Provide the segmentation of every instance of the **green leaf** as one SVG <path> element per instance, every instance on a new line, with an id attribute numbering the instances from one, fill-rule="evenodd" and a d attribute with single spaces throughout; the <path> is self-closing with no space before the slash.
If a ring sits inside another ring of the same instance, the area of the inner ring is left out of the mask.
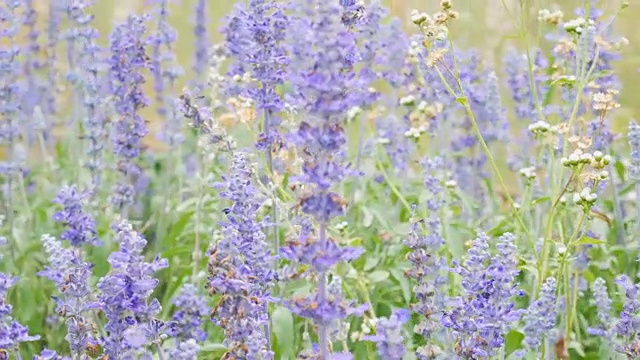
<path id="1" fill-rule="evenodd" d="M 371 226 L 373 221 L 373 217 L 374 217 L 372 213 L 367 207 L 364 206 L 360 209 L 362 209 L 363 215 L 364 217 L 362 221 L 363 221 L 363 227 L 367 228 Z"/>
<path id="2" fill-rule="evenodd" d="M 456 98 L 456 102 L 457 102 L 462 105 L 465 106 L 469 103 L 468 102 L 467 98 L 463 96 L 460 96 Z"/>
<path id="3" fill-rule="evenodd" d="M 404 274 L 402 270 L 395 268 L 390 269 L 391 276 L 398 282 L 402 290 L 404 299 L 406 304 L 410 303 L 412 298 L 412 294 L 411 287 L 409 281 Z"/>
<path id="4" fill-rule="evenodd" d="M 588 244 L 595 245 L 599 245 L 606 244 L 606 242 L 598 239 L 592 238 L 587 236 L 583 236 L 574 243 L 572 244 L 576 246 L 579 245 L 584 245 Z"/>
<path id="5" fill-rule="evenodd" d="M 533 200 L 531 204 L 532 206 L 535 205 L 546 202 L 550 201 L 551 199 L 551 198 L 547 196 L 545 197 L 538 198 Z"/>
<path id="6" fill-rule="evenodd" d="M 625 169 L 624 164 L 620 161 L 616 161 L 614 165 L 618 178 L 624 182 L 625 178 Z"/>
<path id="7" fill-rule="evenodd" d="M 376 283 L 384 281 L 388 279 L 390 275 L 389 271 L 383 270 L 378 270 L 368 274 L 368 278 L 374 283 Z"/>
<path id="8" fill-rule="evenodd" d="M 280 359 L 291 359 L 294 355 L 294 326 L 293 317 L 290 311 L 283 307 L 278 307 L 273 311 L 271 323 L 273 331 L 277 340 L 277 344 L 280 354 Z"/>
<path id="9" fill-rule="evenodd" d="M 513 231 L 513 227 L 509 219 L 504 219 L 498 223 L 495 227 L 488 231 L 488 235 L 492 236 L 493 237 L 500 236 L 507 232 L 512 231 Z"/>
<path id="10" fill-rule="evenodd" d="M 505 347 L 506 351 L 506 355 L 508 356 L 517 350 L 521 347 L 521 343 L 524 338 L 524 334 L 518 331 L 512 330 L 507 334 L 506 339 L 506 345 Z"/>
<path id="11" fill-rule="evenodd" d="M 374 256 L 368 256 L 365 261 L 365 263 L 363 269 L 364 271 L 368 271 L 372 269 L 378 264 L 380 260 L 378 257 Z"/>
<path id="12" fill-rule="evenodd" d="M 195 211 L 187 211 L 181 215 L 177 221 L 171 226 L 171 231 L 167 234 L 166 239 L 170 241 L 173 241 L 179 237 L 191 219 Z M 165 239 L 160 239 L 165 243 L 167 243 Z"/>

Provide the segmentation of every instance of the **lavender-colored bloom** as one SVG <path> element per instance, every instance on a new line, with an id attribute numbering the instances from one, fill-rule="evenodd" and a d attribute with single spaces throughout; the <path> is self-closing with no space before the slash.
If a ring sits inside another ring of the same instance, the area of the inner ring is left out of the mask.
<path id="1" fill-rule="evenodd" d="M 60 241 L 48 235 L 42 235 L 42 242 L 49 259 L 49 265 L 37 275 L 46 277 L 55 282 L 62 296 L 53 298 L 56 302 L 56 312 L 62 317 L 66 318 L 67 332 L 65 339 L 69 342 L 71 353 L 78 356 L 84 353 L 88 347 L 97 343 L 94 335 L 92 323 L 87 321 L 86 313 L 101 306 L 98 302 L 92 301 L 92 292 L 88 282 L 91 275 L 92 265 L 82 261 L 76 253 L 77 250 L 64 248 Z"/>
<path id="2" fill-rule="evenodd" d="M 64 4 L 59 1 L 49 1 L 49 10 L 47 18 L 47 45 L 46 43 L 47 56 L 45 66 L 47 73 L 47 87 L 48 91 L 44 94 L 43 109 L 44 114 L 49 116 L 56 113 L 57 108 L 56 99 L 58 88 L 58 83 L 57 60 L 60 36 L 60 28 L 62 16 L 64 9 Z"/>
<path id="3" fill-rule="evenodd" d="M 177 307 L 177 311 L 174 313 L 173 320 L 176 324 L 177 335 L 179 339 L 185 340 L 194 339 L 200 342 L 205 340 L 207 335 L 202 328 L 203 321 L 210 313 L 207 300 L 199 294 L 197 288 L 192 284 L 184 284 L 176 297 L 172 299 L 172 303 Z"/>
<path id="4" fill-rule="evenodd" d="M 18 152 L 18 144 L 20 133 L 19 123 L 21 123 L 19 107 L 20 91 L 18 84 L 18 80 L 20 73 L 20 63 L 18 59 L 21 50 L 17 44 L 17 36 L 19 29 L 19 18 L 17 13 L 23 1 L 7 1 L 0 9 L 0 23 L 2 27 L 0 31 L 0 42 L 7 43 L 0 48 L 0 146 L 6 148 L 4 159 L 0 163 L 0 174 L 5 177 L 9 192 L 13 191 L 12 182 L 22 169 L 22 165 Z"/>
<path id="5" fill-rule="evenodd" d="M 441 322 L 444 327 L 452 330 L 456 342 L 455 348 L 457 355 L 467 359 L 492 356 L 505 344 L 505 337 L 514 322 L 520 320 L 521 312 L 515 309 L 511 297 L 524 295 L 514 286 L 515 278 L 519 272 L 516 266 L 516 248 L 514 242 L 514 235 L 507 233 L 501 236 L 496 247 L 498 253 L 492 260 L 489 251 L 489 237 L 482 233 L 477 236 L 468 252 L 464 265 L 460 265 L 455 262 L 452 271 L 462 277 L 461 284 L 464 292 L 461 296 L 449 299 L 450 308 L 442 317 Z"/>
<path id="6" fill-rule="evenodd" d="M 252 183 L 250 165 L 245 154 L 241 152 L 234 153 L 230 178 L 224 178 L 223 182 L 214 185 L 221 190 L 220 197 L 233 201 L 231 207 L 224 210 L 229 220 L 221 223 L 223 237 L 211 250 L 209 258 L 209 275 L 208 285 L 211 293 L 223 295 L 212 314 L 212 320 L 223 328 L 229 356 L 238 358 L 259 359 L 272 359 L 274 354 L 270 351 L 267 307 L 270 300 L 270 289 L 277 279 L 272 256 L 265 240 L 264 228 L 267 224 L 257 220 L 257 212 L 261 204 L 257 193 Z"/>
<path id="7" fill-rule="evenodd" d="M 67 228 L 60 238 L 68 241 L 74 247 L 81 247 L 84 245 L 100 245 L 97 235 L 95 218 L 86 212 L 86 201 L 91 195 L 85 191 L 81 192 L 74 186 L 66 186 L 61 188 L 53 202 L 62 205 L 63 209 L 55 213 L 53 217 L 54 221 L 61 223 Z"/>
<path id="8" fill-rule="evenodd" d="M 629 124 L 628 136 L 629 140 L 631 165 L 629 168 L 629 173 L 631 177 L 635 180 L 640 180 L 640 127 L 635 121 L 631 121 Z"/>
<path id="9" fill-rule="evenodd" d="M 39 340 L 39 336 L 30 336 L 28 333 L 28 328 L 11 318 L 12 306 L 6 302 L 8 290 L 16 284 L 19 279 L 4 273 L 0 272 L 0 358 L 3 354 L 2 349 L 7 351 L 16 349 L 20 343 Z M 7 241 L 5 237 L 0 237 L 0 247 L 4 247 Z M 0 227 L 2 224 L 0 221 Z"/>
<path id="10" fill-rule="evenodd" d="M 84 132 L 83 137 L 87 155 L 83 165 L 90 170 L 92 177 L 92 187 L 94 191 L 100 184 L 104 165 L 103 160 L 105 145 L 108 138 L 108 122 L 105 115 L 101 109 L 104 95 L 101 90 L 101 79 L 103 63 L 101 56 L 102 48 L 96 43 L 100 33 L 93 26 L 94 15 L 87 13 L 93 1 L 80 0 L 67 3 L 67 14 L 73 26 L 68 33 L 68 37 L 73 54 L 75 65 L 68 77 L 76 88 L 76 95 L 82 102 L 81 113 Z"/>
<path id="11" fill-rule="evenodd" d="M 37 126 L 32 119 L 34 108 L 41 103 L 41 98 L 45 90 L 40 82 L 37 72 L 44 66 L 40 58 L 40 50 L 39 37 L 40 33 L 36 26 L 37 18 L 37 14 L 33 6 L 33 0 L 24 0 L 23 26 L 27 28 L 27 44 L 23 52 L 26 59 L 23 66 L 23 72 L 26 82 L 25 89 L 23 93 L 22 109 L 29 118 L 27 122 L 31 128 L 24 129 L 29 140 L 32 141 L 34 136 L 33 131 Z"/>
<path id="12" fill-rule="evenodd" d="M 32 359 L 33 360 L 71 360 L 71 358 L 70 357 L 58 355 L 56 351 L 44 348 L 39 355 L 34 355 Z"/>
<path id="13" fill-rule="evenodd" d="M 300 200 L 300 210 L 316 219 L 320 226 L 316 237 L 307 236 L 298 243 L 289 243 L 281 253 L 295 262 L 301 260 L 292 258 L 303 254 L 299 251 L 292 251 L 292 244 L 297 250 L 305 249 L 303 261 L 313 260 L 313 270 L 317 273 L 318 291 L 308 297 L 295 299 L 290 306 L 296 314 L 316 320 L 318 327 L 320 354 L 322 358 L 329 358 L 328 327 L 331 321 L 362 312 L 359 308 L 352 309 L 349 304 L 336 308 L 341 301 L 328 296 L 327 289 L 326 268 L 338 262 L 352 259 L 360 255 L 361 250 L 340 248 L 326 235 L 326 227 L 331 219 L 344 213 L 345 202 L 340 195 L 332 191 L 332 187 L 340 183 L 349 172 L 341 163 L 346 138 L 342 124 L 348 110 L 360 102 L 358 90 L 361 83 L 356 70 L 357 37 L 342 24 L 340 17 L 343 10 L 337 0 L 308 0 L 291 7 L 291 27 L 297 30 L 289 32 L 290 56 L 289 76 L 292 89 L 289 100 L 295 108 L 305 112 L 305 119 L 291 136 L 294 144 L 300 147 L 305 155 L 302 174 L 294 180 L 306 184 L 307 191 Z"/>
<path id="14" fill-rule="evenodd" d="M 170 359 L 175 360 L 197 360 L 197 355 L 200 349 L 200 347 L 194 339 L 189 339 L 178 344 L 176 348 L 169 350 L 168 355 Z"/>
<path id="15" fill-rule="evenodd" d="M 607 286 L 605 280 L 601 278 L 597 278 L 592 285 L 592 292 L 595 306 L 596 306 L 599 323 L 597 326 L 588 329 L 589 334 L 602 337 L 608 341 L 611 341 L 614 337 L 613 330 L 613 322 L 611 317 L 612 301 L 609 296 Z"/>
<path id="16" fill-rule="evenodd" d="M 378 325 L 376 331 L 376 335 L 365 337 L 365 340 L 374 341 L 378 343 L 378 352 L 381 359 L 396 360 L 402 360 L 406 352 L 406 349 L 404 345 L 404 338 L 402 332 L 402 325 L 411 319 L 408 311 L 404 309 L 400 309 L 393 312 L 389 318 L 385 318 L 379 319 Z"/>
<path id="17" fill-rule="evenodd" d="M 414 221 L 408 237 L 404 244 L 412 250 L 407 256 L 412 268 L 406 271 L 406 275 L 416 281 L 414 289 L 417 302 L 413 305 L 412 310 L 420 315 L 421 320 L 416 326 L 414 331 L 425 338 L 428 344 L 439 327 L 438 319 L 443 316 L 441 312 L 444 307 L 444 294 L 443 287 L 446 283 L 446 278 L 442 272 L 446 266 L 446 259 L 438 254 L 442 249 L 445 243 L 443 237 L 440 213 L 444 203 L 444 159 L 439 157 L 424 159 L 423 164 L 425 178 L 424 185 L 429 194 L 426 206 L 429 218 L 422 221 Z M 421 359 L 421 355 L 423 349 L 418 349 L 417 354 Z M 426 233 L 420 228 L 423 223 L 426 228 Z"/>
<path id="18" fill-rule="evenodd" d="M 119 183 L 114 187 L 111 202 L 121 210 L 136 203 L 137 195 L 143 192 L 145 188 L 136 188 L 138 184 L 142 184 L 144 175 L 140 166 L 136 161 L 141 156 L 143 148 L 142 139 L 148 132 L 144 120 L 138 112 L 147 105 L 148 99 L 144 96 L 142 86 L 145 81 L 143 72 L 148 66 L 148 62 L 145 47 L 145 18 L 132 15 L 122 24 L 116 26 L 110 37 L 111 56 L 109 60 L 110 69 L 109 74 L 111 92 L 115 98 L 115 108 L 119 118 L 114 126 L 113 143 L 113 151 L 119 160 L 117 170 L 122 174 Z"/>
<path id="19" fill-rule="evenodd" d="M 177 39 L 177 32 L 171 26 L 168 21 L 168 8 L 169 0 L 154 0 L 157 4 L 157 25 L 156 34 L 151 38 L 152 49 L 151 53 L 152 59 L 152 64 L 151 68 L 154 80 L 154 87 L 156 94 L 156 109 L 159 115 L 165 118 L 164 130 L 159 137 L 171 147 L 175 147 L 184 141 L 184 137 L 181 132 L 182 128 L 182 123 L 178 115 L 175 99 L 175 83 L 178 77 L 183 74 L 183 70 L 179 65 L 176 57 L 174 53 L 174 44 Z"/>
<path id="20" fill-rule="evenodd" d="M 248 74 L 254 81 L 248 85 L 240 81 L 234 81 L 228 89 L 232 95 L 239 95 L 253 100 L 257 108 L 264 112 L 264 131 L 259 137 L 258 147 L 269 152 L 273 143 L 281 143 L 278 128 L 280 121 L 274 114 L 283 109 L 284 104 L 276 88 L 285 82 L 285 68 L 289 62 L 285 47 L 285 40 L 288 22 L 283 6 L 274 0 L 250 0 L 248 7 L 238 3 L 227 21 L 227 26 L 223 29 L 226 39 L 225 45 L 229 54 L 234 57 L 234 62 L 230 65 L 229 76 L 241 78 Z"/>
<path id="21" fill-rule="evenodd" d="M 522 120 L 527 124 L 537 121 L 536 108 L 533 99 L 528 72 L 526 71 L 527 67 L 527 62 L 526 55 L 521 54 L 515 49 L 511 48 L 503 58 L 503 67 L 506 73 L 506 80 L 515 108 L 515 114 L 518 120 Z"/>
<path id="22" fill-rule="evenodd" d="M 108 334 L 104 344 L 105 353 L 111 358 L 118 359 L 125 355 L 131 345 L 140 345 L 139 335 L 143 334 L 143 341 L 145 345 L 158 340 L 160 335 L 167 332 L 167 324 L 154 318 L 161 311 L 161 305 L 157 299 L 148 299 L 159 282 L 153 276 L 157 271 L 168 266 L 167 260 L 157 257 L 150 263 L 144 261 L 143 250 L 147 243 L 141 235 L 134 231 L 131 225 L 125 220 L 113 226 L 116 236 L 115 241 L 120 244 L 120 249 L 110 255 L 108 260 L 112 267 L 110 273 L 100 279 L 97 286 L 100 291 L 98 298 L 107 321 L 105 328 Z"/>
<path id="23" fill-rule="evenodd" d="M 524 329 L 525 338 L 524 343 L 526 349 L 538 353 L 544 338 L 553 339 L 553 331 L 556 325 L 557 312 L 556 309 L 556 288 L 557 284 L 555 278 L 549 277 L 543 285 L 538 299 L 533 301 L 525 312 L 523 316 L 525 324 Z"/>
<path id="24" fill-rule="evenodd" d="M 620 313 L 613 329 L 614 334 L 623 340 L 615 344 L 615 350 L 626 355 L 630 358 L 636 358 L 640 357 L 639 346 L 640 340 L 638 336 L 640 333 L 640 302 L 638 297 L 640 288 L 640 285 L 633 283 L 626 275 L 622 275 L 616 278 L 616 283 L 620 286 L 624 293 L 625 299 L 623 309 Z"/>
<path id="25" fill-rule="evenodd" d="M 209 46 L 207 23 L 207 15 L 208 13 L 207 0 L 198 0 L 195 7 L 195 22 L 194 33 L 196 41 L 195 44 L 195 54 L 194 58 L 193 69 L 195 76 L 196 87 L 202 90 L 202 85 L 204 84 L 205 74 L 208 68 Z"/>

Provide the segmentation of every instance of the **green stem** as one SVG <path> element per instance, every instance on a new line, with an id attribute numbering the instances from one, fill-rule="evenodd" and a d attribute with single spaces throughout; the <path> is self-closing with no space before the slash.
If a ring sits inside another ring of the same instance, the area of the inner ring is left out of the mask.
<path id="1" fill-rule="evenodd" d="M 475 133 L 481 146 L 485 153 L 492 169 L 495 175 L 498 180 L 502 190 L 504 192 L 513 214 L 534 251 L 533 253 L 537 258 L 537 254 L 535 251 L 535 243 L 533 242 L 526 225 L 512 198 L 490 150 L 484 139 L 477 122 L 475 115 L 468 102 L 461 82 L 459 73 L 453 52 L 453 47 L 450 39 L 450 46 L 452 53 L 456 81 L 460 92 L 460 96 L 458 96 L 445 79 L 441 71 L 436 66 L 435 68 L 441 80 L 452 96 L 456 97 L 457 101 L 465 108 L 466 113 L 472 124 Z"/>

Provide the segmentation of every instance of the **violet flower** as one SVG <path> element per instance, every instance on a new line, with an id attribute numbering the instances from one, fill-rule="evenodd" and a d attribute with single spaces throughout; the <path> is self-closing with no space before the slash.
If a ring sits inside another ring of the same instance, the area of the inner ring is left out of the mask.
<path id="1" fill-rule="evenodd" d="M 17 37 L 19 29 L 19 18 L 17 13 L 20 9 L 21 1 L 10 0 L 0 7 L 0 23 L 2 27 L 0 31 L 0 40 L 3 44 L 0 48 L 0 145 L 6 149 L 4 158 L 0 162 L 0 173 L 5 179 L 9 194 L 7 203 L 10 207 L 14 181 L 24 166 L 20 160 L 18 145 L 20 134 L 20 90 L 18 84 L 18 79 L 20 75 L 20 63 L 18 59 L 21 50 L 17 44 Z"/>
<path id="2" fill-rule="evenodd" d="M 156 94 L 156 104 L 157 113 L 166 119 L 163 131 L 160 135 L 161 140 L 165 141 L 172 148 L 180 144 L 184 141 L 184 137 L 181 132 L 182 128 L 182 123 L 177 113 L 175 87 L 177 78 L 183 74 L 183 70 L 179 65 L 176 57 L 174 53 L 174 44 L 177 39 L 177 32 L 171 26 L 168 21 L 168 10 L 169 0 L 154 0 L 157 4 L 157 27 L 155 35 L 151 38 L 152 49 L 151 53 L 152 59 L 152 64 L 151 68 L 154 81 L 154 87 Z"/>
<path id="3" fill-rule="evenodd" d="M 355 66 L 353 54 L 357 51 L 357 38 L 340 22 L 341 6 L 336 0 L 308 0 L 291 8 L 291 27 L 297 30 L 290 32 L 288 42 L 291 46 L 290 79 L 292 90 L 288 100 L 298 109 L 305 112 L 305 119 L 291 136 L 294 144 L 300 147 L 300 153 L 306 154 L 303 158 L 303 173 L 295 179 L 305 185 L 306 193 L 300 198 L 300 209 L 306 214 L 314 218 L 320 226 L 317 234 L 305 236 L 298 241 L 288 243 L 280 253 L 289 260 L 309 265 L 317 275 L 318 291 L 308 297 L 296 298 L 288 305 L 295 314 L 315 320 L 318 329 L 320 353 L 322 358 L 329 359 L 329 348 L 328 327 L 333 320 L 341 319 L 351 314 L 361 314 L 363 309 L 327 295 L 327 269 L 342 261 L 350 261 L 360 256 L 363 250 L 353 248 L 343 248 L 327 236 L 326 229 L 331 219 L 344 213 L 345 201 L 332 188 L 337 185 L 349 174 L 349 170 L 341 164 L 346 138 L 342 123 L 346 117 L 346 112 L 360 101 L 357 91 L 360 82 Z"/>
<path id="4" fill-rule="evenodd" d="M 557 315 L 556 294 L 556 278 L 550 277 L 544 282 L 538 299 L 532 301 L 528 308 L 524 313 L 523 318 L 525 323 L 524 330 L 525 340 L 524 338 L 525 351 L 533 351 L 538 354 L 544 339 L 554 340 L 554 330 L 556 326 Z"/>
<path id="5" fill-rule="evenodd" d="M 205 83 L 203 79 L 206 79 L 206 72 L 208 69 L 209 45 L 210 45 L 208 37 L 207 18 L 208 11 L 207 0 L 197 0 L 195 8 L 195 24 L 194 28 L 195 42 L 195 50 L 193 68 L 195 79 L 194 87 L 202 91 Z"/>
<path id="6" fill-rule="evenodd" d="M 250 165 L 244 153 L 238 151 L 233 157 L 230 176 L 214 186 L 221 190 L 220 196 L 231 201 L 231 207 L 224 210 L 229 221 L 221 222 L 223 238 L 210 250 L 208 269 L 209 273 L 208 286 L 211 293 L 221 295 L 220 303 L 213 309 L 211 319 L 224 330 L 228 355 L 232 358 L 273 359 L 269 341 L 270 335 L 267 303 L 271 301 L 270 290 L 277 278 L 274 268 L 274 259 L 268 247 L 263 229 L 267 224 L 257 219 L 257 212 L 261 204 L 257 192 L 252 183 Z"/>
<path id="7" fill-rule="evenodd" d="M 512 301 L 512 297 L 524 295 L 514 286 L 515 278 L 519 272 L 516 266 L 516 248 L 514 242 L 515 236 L 507 232 L 501 236 L 496 247 L 498 253 L 492 260 L 489 250 L 489 237 L 481 232 L 474 241 L 468 253 L 463 266 L 455 262 L 452 271 L 462 277 L 461 285 L 464 291 L 461 295 L 448 300 L 449 308 L 442 317 L 441 322 L 444 327 L 452 330 L 455 341 L 455 351 L 457 355 L 465 359 L 471 359 L 494 356 L 505 343 L 505 336 L 516 321 L 520 320 L 521 312 L 515 309 L 515 305 Z"/>
<path id="8" fill-rule="evenodd" d="M 137 196 L 145 190 L 138 185 L 145 185 L 144 176 L 141 166 L 136 162 L 142 154 L 143 149 L 142 138 L 148 134 L 145 122 L 139 112 L 143 108 L 147 106 L 148 99 L 144 95 L 142 87 L 145 81 L 143 71 L 149 66 L 145 48 L 146 41 L 145 36 L 146 31 L 145 18 L 131 15 L 125 23 L 117 25 L 110 36 L 110 42 L 111 56 L 109 60 L 110 69 L 109 74 L 111 92 L 115 98 L 115 109 L 119 117 L 114 126 L 113 143 L 113 150 L 118 159 L 117 170 L 122 174 L 118 184 L 114 187 L 111 202 L 121 211 L 126 211 L 127 207 L 135 204 Z"/>
<path id="9" fill-rule="evenodd" d="M 599 324 L 595 327 L 590 327 L 588 330 L 588 334 L 602 337 L 605 341 L 610 342 L 615 338 L 614 329 L 614 322 L 611 317 L 612 301 L 609 296 L 607 286 L 605 280 L 601 278 L 597 278 L 594 282 L 592 286 L 593 300 L 596 307 Z"/>
<path id="10" fill-rule="evenodd" d="M 364 337 L 364 339 L 378 343 L 378 352 L 381 359 L 390 360 L 402 360 L 406 352 L 406 348 L 404 344 L 404 337 L 402 333 L 402 326 L 411 318 L 408 310 L 400 309 L 393 312 L 389 318 L 380 318 L 376 330 L 376 335 Z"/>
<path id="11" fill-rule="evenodd" d="M 201 342 L 205 340 L 207 335 L 202 328 L 203 321 L 210 313 L 210 311 L 207 299 L 200 295 L 196 287 L 192 284 L 184 284 L 177 296 L 172 299 L 172 303 L 176 306 L 177 310 L 172 317 L 175 324 L 178 338 L 184 341 L 191 339 Z"/>
<path id="12" fill-rule="evenodd" d="M 109 136 L 108 122 L 106 116 L 101 109 L 104 103 L 101 82 L 103 62 L 101 56 L 102 49 L 97 43 L 100 34 L 92 25 L 95 15 L 87 13 L 93 1 L 77 0 L 70 2 L 67 6 L 67 13 L 73 25 L 69 31 L 72 42 L 76 67 L 71 69 L 72 73 L 69 76 L 76 88 L 77 95 L 82 102 L 82 124 L 84 131 L 83 137 L 87 155 L 83 165 L 90 171 L 92 179 L 91 188 L 95 193 L 100 184 L 104 167 L 104 157 L 105 143 Z"/>
<path id="13" fill-rule="evenodd" d="M 56 351 L 51 350 L 46 348 L 41 351 L 41 353 L 32 357 L 32 360 L 71 360 L 71 357 L 64 356 L 58 355 Z"/>
<path id="14" fill-rule="evenodd" d="M 56 313 L 66 319 L 67 331 L 66 339 L 69 344 L 72 355 L 78 357 L 85 353 L 88 349 L 97 345 L 98 341 L 95 337 L 93 324 L 87 318 L 87 313 L 100 307 L 99 303 L 92 300 L 92 290 L 89 284 L 89 279 L 92 273 L 92 265 L 84 262 L 80 257 L 77 250 L 64 248 L 61 242 L 48 235 L 42 235 L 42 241 L 49 260 L 49 265 L 37 275 L 46 277 L 55 282 L 62 297 L 52 297 L 56 303 Z"/>
<path id="15" fill-rule="evenodd" d="M 223 30 L 226 40 L 225 44 L 228 52 L 234 60 L 230 66 L 228 74 L 230 78 L 241 79 L 248 75 L 253 80 L 248 84 L 234 80 L 228 90 L 231 95 L 244 97 L 254 101 L 257 109 L 263 111 L 264 119 L 264 127 L 257 144 L 258 148 L 266 151 L 267 158 L 271 159 L 271 153 L 273 145 L 283 143 L 278 128 L 280 121 L 275 114 L 283 110 L 284 104 L 276 89 L 283 84 L 286 76 L 286 67 L 289 62 L 286 51 L 285 44 L 286 33 L 289 22 L 283 7 L 280 3 L 274 0 L 251 0 L 247 6 L 240 3 L 236 5 Z M 274 166 L 269 159 L 269 167 Z"/>
<path id="16" fill-rule="evenodd" d="M 62 205 L 63 209 L 55 213 L 53 217 L 54 221 L 61 223 L 67 228 L 60 238 L 68 241 L 74 247 L 81 247 L 84 245 L 99 245 L 101 244 L 97 236 L 96 223 L 92 215 L 86 212 L 86 200 L 91 197 L 87 191 L 79 192 L 75 186 L 64 186 L 59 191 L 53 202 Z"/>
<path id="17" fill-rule="evenodd" d="M 144 346 L 158 342 L 161 335 L 167 333 L 171 333 L 170 325 L 154 318 L 161 312 L 161 306 L 158 300 L 149 298 L 159 281 L 153 277 L 156 272 L 168 266 L 168 260 L 157 257 L 150 263 L 144 261 L 143 250 L 147 243 L 141 235 L 134 231 L 131 225 L 125 220 L 113 226 L 116 236 L 115 241 L 119 243 L 120 249 L 109 256 L 108 260 L 112 268 L 108 274 L 100 279 L 97 285 L 99 290 L 98 299 L 107 321 L 104 327 L 107 333 L 107 337 L 104 341 L 104 351 L 110 358 L 119 359 L 132 351 L 143 350 Z"/>

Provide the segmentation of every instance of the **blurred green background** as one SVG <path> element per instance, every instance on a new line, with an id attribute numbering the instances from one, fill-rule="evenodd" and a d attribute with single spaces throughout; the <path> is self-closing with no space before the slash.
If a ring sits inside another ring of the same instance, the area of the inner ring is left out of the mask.
<path id="1" fill-rule="evenodd" d="M 464 48 L 474 47 L 483 52 L 485 60 L 497 68 L 500 75 L 500 57 L 508 47 L 515 46 L 523 49 L 524 44 L 513 29 L 519 20 L 509 15 L 504 9 L 505 4 L 512 14 L 520 14 L 522 8 L 526 14 L 527 26 L 531 34 L 535 34 L 537 13 L 540 8 L 559 8 L 564 11 L 566 19 L 574 16 L 574 10 L 586 0 L 563 0 L 555 2 L 547 0 L 453 0 L 454 5 L 460 12 L 461 16 L 454 26 L 454 36 L 458 45 Z M 640 49 L 638 45 L 640 34 L 636 15 L 640 13 L 640 0 L 630 0 L 629 7 L 619 15 L 614 24 L 614 31 L 616 35 L 628 37 L 629 45 L 623 49 L 624 58 L 615 65 L 624 87 L 621 96 L 622 107 L 616 112 L 613 127 L 620 130 L 625 127 L 629 119 L 640 117 L 640 102 L 637 95 L 640 90 Z M 180 63 L 188 71 L 191 65 L 190 59 L 194 49 L 193 27 L 194 11 L 196 0 L 174 0 L 171 6 L 171 22 L 179 33 L 177 52 Z M 96 23 L 102 35 L 101 42 L 107 46 L 108 34 L 113 23 L 123 20 L 129 13 L 142 11 L 151 0 L 95 0 Z M 439 7 L 439 0 L 383 0 L 393 13 L 404 20 L 408 31 L 415 30 L 408 20 L 411 9 L 434 10 Z M 235 2 L 231 0 L 208 0 L 209 21 L 209 33 L 212 41 L 221 41 L 222 37 L 219 31 L 225 15 L 231 11 Z M 614 16 L 620 8 L 623 0 L 601 0 L 595 2 L 599 8 L 603 9 L 607 17 Z M 48 1 L 35 1 L 41 21 L 46 21 Z M 150 112 L 149 117 L 155 116 Z"/>

